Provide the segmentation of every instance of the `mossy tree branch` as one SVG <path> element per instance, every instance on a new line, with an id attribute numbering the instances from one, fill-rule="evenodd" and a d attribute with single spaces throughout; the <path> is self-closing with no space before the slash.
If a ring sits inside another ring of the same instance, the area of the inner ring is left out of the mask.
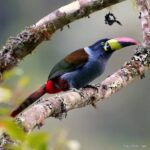
<path id="1" fill-rule="evenodd" d="M 51 97 L 44 99 L 40 99 L 34 104 L 29 108 L 23 112 L 18 116 L 17 116 L 16 120 L 26 132 L 28 132 L 32 131 L 35 127 L 40 125 L 43 124 L 44 120 L 49 117 L 56 117 L 60 118 L 62 115 L 62 105 L 65 107 L 67 112 L 70 110 L 77 108 L 84 107 L 87 105 L 95 103 L 99 101 L 104 100 L 109 97 L 113 94 L 117 92 L 124 87 L 125 87 L 131 82 L 137 79 L 138 78 L 143 77 L 145 72 L 150 69 L 150 33 L 150 8 L 147 0 L 137 0 L 138 7 L 140 12 L 141 12 L 141 19 L 143 34 L 143 38 L 144 42 L 143 46 L 137 48 L 137 49 L 134 55 L 131 59 L 131 60 L 125 63 L 122 68 L 106 79 L 100 84 L 100 83 L 96 86 L 97 90 L 91 88 L 83 89 L 82 89 L 78 92 L 69 91 L 64 93 L 60 93 L 59 95 Z M 7 143 L 6 137 L 5 133 L 4 135 L 1 139 L 6 142 L 2 143 Z M 37 26 L 40 26 L 42 24 L 41 21 L 37 23 Z M 48 19 L 43 19 L 46 20 Z"/>
<path id="2" fill-rule="evenodd" d="M 46 40 L 48 40 L 52 37 L 53 33 L 59 29 L 62 29 L 66 25 L 78 19 L 89 16 L 90 14 L 94 12 L 102 9 L 120 2 L 125 1 L 123 0 L 77 0 L 52 12 L 33 25 L 29 27 L 27 27 L 15 37 L 10 37 L 6 43 L 0 51 L 0 76 L 2 77 L 3 72 L 7 70 L 9 70 L 18 64 L 25 56 L 29 54 L 42 42 Z"/>
<path id="3" fill-rule="evenodd" d="M 133 81 L 139 77 L 141 78 L 144 77 L 144 73 L 148 70 L 150 69 L 150 33 L 150 9 L 149 4 L 147 0 L 137 0 L 137 4 L 141 15 L 141 19 L 143 35 L 143 46 L 137 48 L 137 49 L 134 55 L 129 62 L 125 62 L 127 63 L 120 69 L 112 75 L 106 79 L 100 84 L 96 86 L 98 90 L 95 90 L 91 88 L 85 89 L 81 89 L 81 91 L 79 92 L 74 92 L 70 91 L 65 93 L 59 94 L 59 96 L 55 96 L 38 100 L 37 102 L 28 109 L 18 116 L 17 119 L 21 124 L 21 125 L 25 130 L 26 131 L 30 131 L 36 127 L 37 126 L 41 125 L 47 117 L 59 117 L 62 115 L 61 112 L 61 105 L 65 106 L 67 112 L 68 111 L 77 108 L 84 107 L 87 105 L 92 104 L 105 99 L 109 97 L 113 94 L 117 92 L 124 87 L 126 87 L 129 83 Z"/>
<path id="4" fill-rule="evenodd" d="M 145 48 L 139 47 L 134 55 L 130 61 L 126 63 L 123 67 L 109 77 L 104 80 L 100 85 L 100 83 L 95 86 L 98 89 L 88 88 L 80 89 L 80 91 L 69 91 L 64 93 L 60 93 L 60 94 L 56 96 L 52 96 L 48 98 L 42 98 L 40 99 L 29 108 L 27 109 L 23 112 L 17 117 L 17 120 L 25 130 L 25 131 L 29 132 L 33 130 L 36 126 L 42 125 L 45 119 L 49 117 L 52 117 L 61 118 L 63 114 L 61 113 L 62 111 L 62 106 L 64 106 L 67 112 L 73 109 L 84 107 L 91 104 L 92 105 L 99 101 L 102 101 L 109 97 L 113 94 L 116 93 L 124 87 L 126 87 L 128 84 L 136 79 L 145 77 L 144 76 L 144 72 L 145 72 L 150 69 L 150 48 Z"/>
<path id="5" fill-rule="evenodd" d="M 100 83 L 96 86 L 98 90 L 95 90 L 91 88 L 85 89 L 81 89 L 80 92 L 74 92 L 70 91 L 63 93 L 59 94 L 59 96 L 53 96 L 51 97 L 38 100 L 36 103 L 19 115 L 17 118 L 21 124 L 21 125 L 27 132 L 42 124 L 43 124 L 44 120 L 49 117 L 59 117 L 63 114 L 61 114 L 61 109 L 62 105 L 65 106 L 67 112 L 70 110 L 82 107 L 84 107 L 87 105 L 92 104 L 105 99 L 109 97 L 113 94 L 117 92 L 124 87 L 125 87 L 131 82 L 137 79 L 137 78 L 141 78 L 144 77 L 144 73 L 150 69 L 150 33 L 149 35 L 150 27 L 150 13 L 148 13 L 150 10 L 149 5 L 147 0 L 137 0 L 138 7 L 141 14 L 141 19 L 143 34 L 143 41 L 144 39 L 143 45 L 145 46 L 140 46 L 137 48 L 135 53 L 131 60 L 125 63 L 122 68 L 106 79 L 100 84 Z"/>

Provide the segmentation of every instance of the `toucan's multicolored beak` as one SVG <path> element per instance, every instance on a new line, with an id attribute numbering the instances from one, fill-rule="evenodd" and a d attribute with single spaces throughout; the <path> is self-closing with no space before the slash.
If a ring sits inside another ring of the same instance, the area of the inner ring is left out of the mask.
<path id="1" fill-rule="evenodd" d="M 127 37 L 121 37 L 117 38 L 111 39 L 106 42 L 104 46 L 105 51 L 111 51 L 109 50 L 114 51 L 115 51 L 128 46 L 135 45 L 139 45 L 139 43 L 135 40 L 131 38 Z"/>

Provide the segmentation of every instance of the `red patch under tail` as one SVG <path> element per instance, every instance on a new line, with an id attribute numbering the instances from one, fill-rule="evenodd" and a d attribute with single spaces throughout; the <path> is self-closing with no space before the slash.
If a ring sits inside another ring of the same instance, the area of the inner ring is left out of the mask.
<path id="1" fill-rule="evenodd" d="M 61 91 L 63 91 L 55 86 L 55 82 L 52 80 L 48 80 L 45 86 L 45 89 L 47 93 L 53 94 L 61 92 Z"/>
<path id="2" fill-rule="evenodd" d="M 10 117 L 15 117 L 21 112 L 25 109 L 30 105 L 35 102 L 35 101 L 46 93 L 45 86 L 44 84 L 43 86 L 41 86 L 38 90 L 33 93 L 22 102 L 14 111 L 12 111 L 10 115 L 12 116 Z"/>

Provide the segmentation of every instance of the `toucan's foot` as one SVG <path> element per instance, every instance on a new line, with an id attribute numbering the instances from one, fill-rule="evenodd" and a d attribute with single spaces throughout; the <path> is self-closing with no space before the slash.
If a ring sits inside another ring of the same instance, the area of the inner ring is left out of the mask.
<path id="1" fill-rule="evenodd" d="M 92 88 L 97 92 L 98 92 L 98 88 L 94 85 L 91 84 L 87 85 L 84 87 L 82 87 L 86 89 L 87 88 Z"/>
<path id="2" fill-rule="evenodd" d="M 82 91 L 78 89 L 74 88 L 69 89 L 73 92 L 77 92 L 82 98 L 86 98 L 85 97 Z"/>
<path id="3" fill-rule="evenodd" d="M 71 91 L 76 92 L 83 98 L 86 98 L 82 91 L 75 88 L 72 88 Z M 98 88 L 94 85 L 85 85 L 87 86 L 83 87 L 83 89 L 88 88 L 92 88 L 98 92 Z M 95 105 L 94 101 L 90 104 L 95 108 L 96 108 L 96 103 Z"/>

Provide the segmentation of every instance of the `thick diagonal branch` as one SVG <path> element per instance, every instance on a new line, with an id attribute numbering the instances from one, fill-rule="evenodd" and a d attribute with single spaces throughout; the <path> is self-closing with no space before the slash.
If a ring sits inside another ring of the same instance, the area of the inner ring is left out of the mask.
<path id="1" fill-rule="evenodd" d="M 15 66 L 18 63 L 27 55 L 31 53 L 39 44 L 45 40 L 49 40 L 54 32 L 61 28 L 62 31 L 63 26 L 67 25 L 72 22 L 78 19 L 89 16 L 89 14 L 107 7 L 114 4 L 124 1 L 125 0 L 78 0 L 73 2 L 54 11 L 33 25 L 29 27 L 27 27 L 15 37 L 10 37 L 6 43 L 0 51 L 0 76 L 2 76 L 3 72 L 10 69 Z"/>
<path id="2" fill-rule="evenodd" d="M 96 86 L 97 90 L 94 88 L 88 88 L 80 89 L 82 90 L 76 92 L 70 91 L 63 93 L 60 94 L 56 96 L 52 96 L 48 98 L 44 98 L 39 100 L 33 105 L 17 117 L 17 120 L 26 131 L 30 131 L 41 124 L 43 124 L 44 120 L 49 117 L 61 117 L 62 113 L 62 106 L 67 112 L 70 110 L 82 107 L 84 107 L 87 105 L 94 104 L 99 101 L 101 101 L 109 97 L 113 94 L 117 92 L 139 77 L 144 77 L 144 72 L 148 70 L 149 69 L 150 61 L 150 49 L 146 48 L 139 47 L 135 54 L 130 61 L 125 64 L 122 68 L 112 75 Z"/>

